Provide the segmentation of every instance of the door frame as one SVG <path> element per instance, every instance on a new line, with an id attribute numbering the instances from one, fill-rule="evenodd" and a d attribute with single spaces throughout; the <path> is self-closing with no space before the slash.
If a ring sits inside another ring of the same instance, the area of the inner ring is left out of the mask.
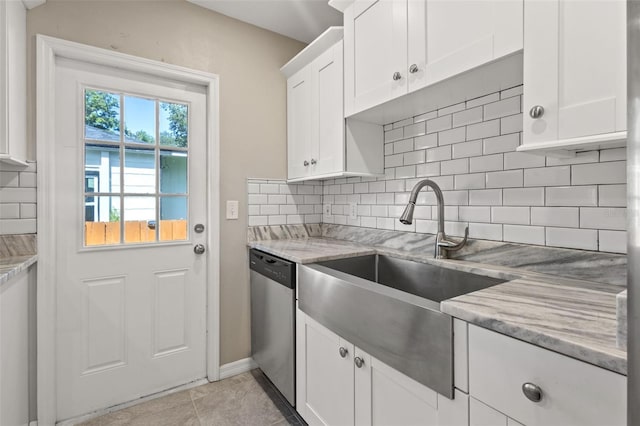
<path id="1" fill-rule="evenodd" d="M 92 64 L 112 67 L 201 86 L 206 89 L 207 145 L 207 214 L 209 230 L 207 237 L 207 273 L 206 368 L 208 381 L 217 381 L 220 377 L 219 339 L 220 335 L 219 300 L 220 259 L 219 188 L 219 75 L 191 69 L 38 34 L 36 40 L 37 87 L 36 92 L 36 138 L 38 173 L 37 210 L 38 223 L 37 304 L 37 416 L 39 425 L 54 425 L 57 419 L 56 404 L 57 381 L 56 374 L 56 284 L 55 244 L 57 235 L 53 202 L 56 196 L 53 184 L 56 173 L 56 166 L 50 163 L 55 145 L 55 92 L 56 58 L 64 58 Z"/>

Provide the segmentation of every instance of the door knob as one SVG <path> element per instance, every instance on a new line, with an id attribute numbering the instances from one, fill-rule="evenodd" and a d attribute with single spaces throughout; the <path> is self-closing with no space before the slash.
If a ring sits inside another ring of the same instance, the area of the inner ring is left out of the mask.
<path id="1" fill-rule="evenodd" d="M 348 352 L 348 350 L 346 348 L 342 347 L 339 348 L 339 353 L 342 358 L 345 358 L 347 356 Z"/>
<path id="2" fill-rule="evenodd" d="M 533 107 L 532 107 L 529 113 L 530 117 L 534 119 L 537 119 L 543 116 L 544 112 L 544 108 L 542 106 L 538 105 L 537 105 Z"/>
<path id="3" fill-rule="evenodd" d="M 314 165 L 317 164 L 317 160 L 316 160 L 312 158 L 310 163 L 312 164 L 310 165 Z"/>
<path id="4" fill-rule="evenodd" d="M 364 360 L 360 357 L 355 357 L 354 362 L 357 367 L 360 368 L 364 365 Z"/>
<path id="5" fill-rule="evenodd" d="M 400 80 L 402 77 L 400 73 L 401 72 L 394 72 L 393 76 L 393 80 L 396 81 Z"/>
<path id="6" fill-rule="evenodd" d="M 419 71 L 417 64 L 412 64 L 409 69 L 409 72 L 413 74 Z"/>
<path id="7" fill-rule="evenodd" d="M 206 249 L 204 245 L 202 244 L 196 244 L 194 247 L 194 253 L 200 255 L 204 253 L 205 253 Z"/>
<path id="8" fill-rule="evenodd" d="M 306 166 L 304 167 L 309 166 L 309 162 L 306 160 L 304 160 L 303 165 Z"/>

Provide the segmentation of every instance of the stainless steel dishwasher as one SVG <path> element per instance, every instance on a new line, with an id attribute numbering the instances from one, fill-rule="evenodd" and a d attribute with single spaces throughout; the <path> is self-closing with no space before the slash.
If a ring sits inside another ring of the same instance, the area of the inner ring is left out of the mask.
<path id="1" fill-rule="evenodd" d="M 295 263 L 290 262 L 252 248 L 250 254 L 251 320 L 251 333 L 252 355 L 255 362 L 289 402 L 293 407 L 295 403 Z"/>

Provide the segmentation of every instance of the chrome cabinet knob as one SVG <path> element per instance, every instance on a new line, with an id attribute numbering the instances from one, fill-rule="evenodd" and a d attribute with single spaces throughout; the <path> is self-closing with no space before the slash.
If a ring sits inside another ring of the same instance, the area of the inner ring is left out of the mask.
<path id="1" fill-rule="evenodd" d="M 539 386 L 532 383 L 527 382 L 522 385 L 522 390 L 525 396 L 530 400 L 534 402 L 538 402 L 541 401 L 543 395 L 542 390 Z"/>
<path id="2" fill-rule="evenodd" d="M 529 114 L 531 118 L 536 119 L 537 119 L 543 116 L 544 114 L 544 109 L 542 106 L 538 105 L 535 106 L 530 109 L 530 110 Z"/>
<path id="3" fill-rule="evenodd" d="M 304 167 L 309 166 L 309 162 L 306 160 L 304 160 L 303 165 L 306 166 Z"/>
<path id="4" fill-rule="evenodd" d="M 396 81 L 400 80 L 402 77 L 400 73 L 401 72 L 394 72 L 393 76 L 393 80 Z"/>
<path id="5" fill-rule="evenodd" d="M 316 160 L 312 158 L 311 161 L 311 165 L 313 165 L 317 164 L 317 160 Z"/>
<path id="6" fill-rule="evenodd" d="M 342 347 L 339 348 L 339 353 L 342 358 L 345 358 L 347 356 L 348 352 L 348 350 L 346 348 Z"/>
<path id="7" fill-rule="evenodd" d="M 355 357 L 354 362 L 357 367 L 360 368 L 364 365 L 364 360 L 360 357 Z"/>
<path id="8" fill-rule="evenodd" d="M 206 249 L 204 245 L 202 244 L 196 244 L 194 247 L 194 253 L 200 255 L 204 253 L 205 253 Z"/>
<path id="9" fill-rule="evenodd" d="M 409 69 L 409 72 L 413 74 L 419 71 L 417 64 L 412 64 Z"/>

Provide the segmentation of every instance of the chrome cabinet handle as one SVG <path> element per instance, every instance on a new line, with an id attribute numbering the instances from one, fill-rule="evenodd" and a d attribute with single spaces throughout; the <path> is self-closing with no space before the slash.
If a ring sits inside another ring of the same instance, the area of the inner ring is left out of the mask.
<path id="1" fill-rule="evenodd" d="M 317 161 L 316 160 L 312 158 L 311 161 L 311 165 L 313 165 L 317 164 Z"/>
<path id="2" fill-rule="evenodd" d="M 354 362 L 357 367 L 360 368 L 364 365 L 364 361 L 363 359 L 359 357 L 355 357 Z"/>
<path id="3" fill-rule="evenodd" d="M 530 400 L 534 402 L 540 402 L 543 396 L 542 390 L 539 386 L 532 383 L 527 382 L 522 385 L 522 390 L 525 396 Z"/>
<path id="4" fill-rule="evenodd" d="M 419 71 L 417 64 L 412 64 L 409 69 L 409 72 L 413 74 Z"/>
<path id="5" fill-rule="evenodd" d="M 400 80 L 402 77 L 400 73 L 401 72 L 394 72 L 393 76 L 393 80 L 396 81 Z"/>
<path id="6" fill-rule="evenodd" d="M 538 105 L 537 105 L 533 107 L 532 107 L 529 113 L 530 117 L 534 119 L 537 119 L 543 116 L 544 114 L 544 109 L 542 106 Z"/>
<path id="7" fill-rule="evenodd" d="M 342 347 L 339 348 L 339 353 L 342 358 L 345 358 L 347 356 L 348 352 L 348 350 L 346 348 Z"/>
<path id="8" fill-rule="evenodd" d="M 194 247 L 194 253 L 198 254 L 199 255 L 204 254 L 206 250 L 204 245 L 202 244 L 196 244 Z"/>
<path id="9" fill-rule="evenodd" d="M 306 160 L 304 160 L 303 165 L 306 166 L 304 167 L 309 166 L 309 162 Z"/>

